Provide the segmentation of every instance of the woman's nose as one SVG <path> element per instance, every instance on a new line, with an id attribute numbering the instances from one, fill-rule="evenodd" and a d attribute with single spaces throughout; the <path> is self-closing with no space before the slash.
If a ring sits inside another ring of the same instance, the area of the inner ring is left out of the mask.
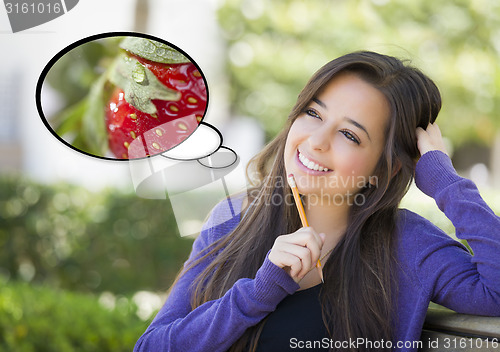
<path id="1" fill-rule="evenodd" d="M 311 133 L 308 139 L 309 144 L 312 149 L 320 151 L 327 151 L 329 150 L 332 137 L 330 129 L 325 127 L 317 129 Z"/>

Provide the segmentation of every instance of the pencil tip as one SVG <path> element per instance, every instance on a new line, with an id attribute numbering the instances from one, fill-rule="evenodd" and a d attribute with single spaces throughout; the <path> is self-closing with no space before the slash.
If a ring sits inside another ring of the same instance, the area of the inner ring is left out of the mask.
<path id="1" fill-rule="evenodd" d="M 324 283 L 324 279 L 322 270 L 321 266 L 318 266 L 318 269 L 319 273 L 322 283 Z"/>

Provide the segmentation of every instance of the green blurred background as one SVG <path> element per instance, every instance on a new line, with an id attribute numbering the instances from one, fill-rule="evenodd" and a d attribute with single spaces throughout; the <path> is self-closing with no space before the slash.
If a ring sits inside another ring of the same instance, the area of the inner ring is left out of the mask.
<path id="1" fill-rule="evenodd" d="M 241 115 L 261 126 L 266 141 L 273 137 L 283 124 L 299 92 L 311 74 L 330 59 L 354 50 L 368 49 L 410 60 L 435 80 L 443 95 L 443 109 L 437 121 L 447 140 L 454 164 L 462 175 L 474 179 L 488 203 L 496 213 L 500 214 L 500 4 L 497 0 L 447 1 L 422 0 L 409 2 L 402 0 L 309 1 L 287 0 L 229 0 L 211 2 L 212 15 L 206 18 L 216 24 L 222 47 L 212 54 L 221 65 L 224 79 L 210 80 L 210 72 L 206 72 L 210 92 L 224 92 L 229 123 Z M 108 187 L 97 191 L 81 185 L 64 182 L 44 182 L 2 168 L 0 176 L 0 291 L 0 351 L 129 351 L 165 299 L 165 293 L 189 253 L 193 238 L 180 238 L 169 201 L 142 199 L 129 188 Z M 439 211 L 432 200 L 412 187 L 402 205 L 424 215 L 453 237 L 454 227 Z M 157 1 L 137 0 L 134 5 L 132 31 L 147 31 Z M 92 82 L 92 71 L 86 70 L 79 84 L 60 87 L 70 96 Z M 192 10 L 203 0 L 193 0 L 188 3 Z M 189 27 L 194 33 L 202 23 L 191 23 Z M 176 13 L 175 1 L 170 13 Z"/>

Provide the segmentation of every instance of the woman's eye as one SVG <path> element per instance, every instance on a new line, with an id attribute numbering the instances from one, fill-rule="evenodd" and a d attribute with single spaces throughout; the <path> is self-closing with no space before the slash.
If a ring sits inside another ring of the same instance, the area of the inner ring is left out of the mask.
<path id="1" fill-rule="evenodd" d="M 360 142 L 358 138 L 350 132 L 345 130 L 341 130 L 343 131 L 340 131 L 345 137 L 358 145 L 360 144 Z"/>
<path id="2" fill-rule="evenodd" d="M 313 109 L 307 109 L 306 108 L 305 113 L 308 115 L 315 118 L 321 119 L 321 118 L 317 112 Z"/>

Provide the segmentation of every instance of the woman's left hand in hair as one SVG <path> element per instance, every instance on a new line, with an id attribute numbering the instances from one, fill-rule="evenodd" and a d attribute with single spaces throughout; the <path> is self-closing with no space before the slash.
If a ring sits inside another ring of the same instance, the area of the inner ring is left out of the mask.
<path id="1" fill-rule="evenodd" d="M 420 127 L 416 128 L 417 141 L 417 145 L 421 155 L 423 155 L 427 152 L 434 150 L 438 150 L 448 154 L 445 145 L 441 132 L 437 124 L 433 124 L 429 123 L 429 124 L 425 130 Z"/>

